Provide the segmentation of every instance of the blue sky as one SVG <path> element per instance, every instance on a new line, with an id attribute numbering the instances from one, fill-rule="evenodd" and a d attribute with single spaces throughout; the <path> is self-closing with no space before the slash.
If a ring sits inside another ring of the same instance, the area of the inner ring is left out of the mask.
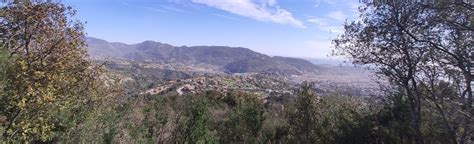
<path id="1" fill-rule="evenodd" d="M 65 2 L 78 10 L 76 18 L 86 23 L 85 28 L 87 35 L 115 42 L 122 42 L 130 44 L 137 43 L 147 40 L 151 40 L 179 46 L 217 45 L 223 46 L 246 47 L 258 52 L 274 56 L 283 56 L 317 58 L 327 58 L 331 48 L 330 39 L 335 37 L 343 31 L 342 24 L 346 21 L 354 20 L 357 15 L 358 0 L 224 0 L 66 0 Z"/>

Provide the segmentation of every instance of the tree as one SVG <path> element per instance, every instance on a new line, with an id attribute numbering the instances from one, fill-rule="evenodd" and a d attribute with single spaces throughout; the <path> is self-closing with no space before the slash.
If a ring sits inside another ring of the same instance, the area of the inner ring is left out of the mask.
<path id="1" fill-rule="evenodd" d="M 426 7 L 427 11 L 422 19 L 429 24 L 424 27 L 429 27 L 428 31 L 416 32 L 407 30 L 405 32 L 414 40 L 425 45 L 429 52 L 421 68 L 424 77 L 419 78 L 419 84 L 425 91 L 426 99 L 439 115 L 443 125 L 451 138 L 451 142 L 467 143 L 472 138 L 473 132 L 473 121 L 472 116 L 474 115 L 473 102 L 473 89 L 470 84 L 473 79 L 471 73 L 472 66 L 470 58 L 471 54 L 474 50 L 474 23 L 473 19 L 474 9 L 474 4 L 459 1 L 457 2 L 441 2 L 431 5 L 422 5 L 422 7 Z M 456 92 L 451 92 L 452 88 Z"/>
<path id="2" fill-rule="evenodd" d="M 318 119 L 320 114 L 319 111 L 319 104 L 318 97 L 313 93 L 312 89 L 312 85 L 305 82 L 303 83 L 298 96 L 297 97 L 294 104 L 294 109 L 290 111 L 288 123 L 290 128 L 290 132 L 295 139 L 299 143 L 317 143 L 322 141 L 318 136 L 321 131 L 318 126 Z"/>
<path id="3" fill-rule="evenodd" d="M 8 58 L 6 50 L 5 50 L 2 48 L 0 48 L 0 90 L 3 89 L 4 83 L 4 79 L 6 78 L 5 74 L 6 76 L 6 70 L 8 67 Z"/>
<path id="4" fill-rule="evenodd" d="M 4 93 L 5 80 L 6 76 L 6 68 L 7 70 L 9 66 L 9 62 L 7 58 L 8 58 L 7 53 L 4 49 L 0 48 L 0 93 Z M 0 104 L 0 112 L 3 113 L 5 109 L 4 106 L 5 106 L 5 102 L 1 101 Z M 0 114 L 0 124 L 3 124 L 6 118 L 5 117 L 5 116 Z M 0 131 L 4 132 L 3 131 L 3 127 L 0 126 Z"/>
<path id="5" fill-rule="evenodd" d="M 226 97 L 230 101 L 231 110 L 226 114 L 226 118 L 223 123 L 223 127 L 219 130 L 220 136 L 220 143 L 258 143 L 260 133 L 265 119 L 263 106 L 259 99 L 255 95 L 236 93 L 235 92 L 230 94 Z"/>
<path id="6" fill-rule="evenodd" d="M 192 115 L 191 115 L 190 119 L 187 124 L 186 127 L 188 133 L 187 137 L 187 141 L 193 143 L 208 143 L 213 139 L 209 139 L 210 135 L 209 134 L 208 124 L 209 126 L 210 117 L 208 113 L 208 107 L 206 102 L 202 101 L 198 101 L 193 104 L 191 110 Z"/>
<path id="7" fill-rule="evenodd" d="M 356 98 L 347 96 L 343 96 L 338 94 L 332 94 L 320 98 L 320 102 L 319 103 L 320 107 L 319 112 L 320 113 L 318 125 L 320 131 L 321 131 L 319 136 L 324 143 L 368 143 L 374 142 L 376 141 L 370 137 L 373 135 L 371 126 L 370 121 L 366 121 L 364 118 L 369 112 L 363 110 L 367 109 L 361 98 Z"/>
<path id="8" fill-rule="evenodd" d="M 60 3 L 48 1 L 14 1 L 3 3 L 0 12 L 0 45 L 7 53 L 11 66 L 6 70 L 5 85 L 1 94 L 1 115 L 7 117 L 2 125 L 4 129 L 2 136 L 8 140 L 35 141 L 50 141 L 73 126 L 79 121 L 80 110 L 89 104 L 93 103 L 98 93 L 95 88 L 101 89 L 98 82 L 100 71 L 88 61 L 85 46 L 83 28 L 81 22 L 69 20 L 76 13 L 73 9 Z"/>
<path id="9" fill-rule="evenodd" d="M 423 127 L 427 121 L 423 114 L 425 109 L 433 109 L 442 119 L 443 129 L 447 131 L 451 143 L 466 143 L 472 133 L 472 96 L 470 83 L 472 79 L 470 73 L 469 53 L 473 51 L 473 38 L 472 23 L 473 5 L 462 2 L 444 2 L 428 3 L 387 2 L 389 3 L 369 3 L 361 9 L 361 20 L 346 24 L 344 34 L 334 41 L 336 48 L 335 54 L 348 56 L 355 64 L 370 65 L 377 70 L 378 74 L 387 79 L 394 88 L 393 91 L 398 91 L 397 99 L 407 100 L 410 114 L 410 126 L 413 131 L 414 141 L 418 143 L 424 143 L 424 138 L 427 134 Z M 439 86 L 443 85 L 454 88 L 461 92 L 451 93 L 440 91 Z M 457 107 L 458 103 L 462 103 L 463 107 Z M 438 140 L 444 139 L 438 136 Z M 459 120 L 459 116 L 464 117 Z"/>
<path id="10" fill-rule="evenodd" d="M 206 143 L 217 143 L 217 139 L 210 129 L 211 122 L 211 118 L 208 110 L 209 104 L 206 98 L 199 98 L 191 102 L 191 106 L 188 114 L 189 118 L 185 122 L 177 127 L 174 137 L 176 137 L 174 141 L 178 143 L 197 143 L 201 144 Z"/>

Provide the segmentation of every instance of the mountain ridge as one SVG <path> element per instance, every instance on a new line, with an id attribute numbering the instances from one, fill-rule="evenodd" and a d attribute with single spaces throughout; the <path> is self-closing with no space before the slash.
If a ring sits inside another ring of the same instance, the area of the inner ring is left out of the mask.
<path id="1" fill-rule="evenodd" d="M 117 42 L 109 42 L 98 38 L 90 37 L 86 37 L 86 42 L 88 45 L 89 55 L 96 58 L 117 58 L 127 60 L 160 63 L 200 64 L 207 64 L 221 67 L 222 71 L 228 73 L 245 73 L 254 72 L 258 73 L 262 72 L 269 73 L 274 73 L 286 75 L 298 75 L 309 72 L 314 72 L 318 70 L 318 66 L 315 65 L 308 61 L 303 59 L 278 56 L 270 56 L 253 51 L 247 48 L 240 47 L 218 46 L 175 46 L 168 44 L 148 40 L 140 43 L 132 44 L 128 44 Z"/>

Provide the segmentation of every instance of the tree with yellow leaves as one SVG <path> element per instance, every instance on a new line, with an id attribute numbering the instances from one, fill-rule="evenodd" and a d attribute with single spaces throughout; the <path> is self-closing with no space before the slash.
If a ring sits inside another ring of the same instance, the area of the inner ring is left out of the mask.
<path id="1" fill-rule="evenodd" d="M 5 58 L 2 62 L 4 74 L 2 90 L 0 94 L 0 118 L 2 124 L 1 128 L 4 140 L 11 141 L 53 141 L 61 133 L 74 126 L 79 120 L 81 110 L 95 100 L 97 95 L 98 82 L 97 78 L 101 73 L 87 58 L 84 39 L 84 33 L 82 23 L 69 19 L 76 14 L 73 9 L 60 3 L 48 1 L 8 1 L 3 3 L 0 9 L 0 49 L 6 53 Z"/>

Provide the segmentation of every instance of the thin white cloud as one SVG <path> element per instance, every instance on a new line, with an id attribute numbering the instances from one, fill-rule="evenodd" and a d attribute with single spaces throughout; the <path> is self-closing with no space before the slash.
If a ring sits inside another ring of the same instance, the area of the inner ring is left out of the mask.
<path id="1" fill-rule="evenodd" d="M 327 19 L 314 17 L 313 18 L 309 18 L 307 21 L 315 24 L 321 26 L 327 26 L 328 24 L 328 23 Z"/>
<path id="2" fill-rule="evenodd" d="M 171 6 L 161 5 L 162 8 L 168 10 L 178 12 L 192 14 L 192 12 L 178 8 Z"/>
<path id="3" fill-rule="evenodd" d="M 152 7 L 144 7 L 145 9 L 155 12 L 163 13 L 166 12 L 165 10 Z"/>
<path id="4" fill-rule="evenodd" d="M 275 0 L 191 0 L 195 3 L 202 4 L 232 13 L 238 15 L 251 18 L 256 20 L 281 24 L 285 24 L 290 25 L 301 28 L 305 28 L 306 27 L 303 22 L 293 17 L 292 13 L 278 6 Z"/>
<path id="5" fill-rule="evenodd" d="M 119 1 L 121 5 L 122 4 L 124 6 L 131 6 L 131 4 L 125 1 Z"/>
<path id="6" fill-rule="evenodd" d="M 271 6 L 275 6 L 277 4 L 276 0 L 263 0 L 264 3 L 266 3 Z"/>
<path id="7" fill-rule="evenodd" d="M 219 14 L 212 14 L 212 15 L 223 18 L 231 20 L 239 21 L 240 19 L 233 17 L 225 15 Z"/>
<path id="8" fill-rule="evenodd" d="M 345 20 L 347 16 L 343 13 L 345 12 L 339 11 L 334 11 L 330 12 L 327 16 L 333 19 L 341 21 Z"/>
<path id="9" fill-rule="evenodd" d="M 343 27 L 339 25 L 332 25 L 330 24 L 330 20 L 325 18 L 312 17 L 312 18 L 307 19 L 307 22 L 315 24 L 319 30 L 325 31 L 333 33 L 343 33 Z"/>
<path id="10" fill-rule="evenodd" d="M 334 11 L 328 16 L 332 17 L 337 20 L 341 20 L 348 19 L 352 17 L 357 17 L 359 12 L 358 9 L 359 6 L 363 5 L 362 2 L 358 1 L 348 0 L 314 0 L 314 7 L 318 7 L 322 5 L 323 3 L 326 7 L 327 6 L 334 8 L 343 9 L 343 11 L 339 10 L 340 11 Z"/>
<path id="11" fill-rule="evenodd" d="M 176 4 L 180 4 L 181 5 L 186 3 L 186 1 L 184 0 L 166 0 L 167 2 Z"/>
<path id="12" fill-rule="evenodd" d="M 317 7 L 319 7 L 321 4 L 322 3 L 328 4 L 332 6 L 336 5 L 337 1 L 338 0 L 314 0 L 315 4 L 314 6 Z"/>

